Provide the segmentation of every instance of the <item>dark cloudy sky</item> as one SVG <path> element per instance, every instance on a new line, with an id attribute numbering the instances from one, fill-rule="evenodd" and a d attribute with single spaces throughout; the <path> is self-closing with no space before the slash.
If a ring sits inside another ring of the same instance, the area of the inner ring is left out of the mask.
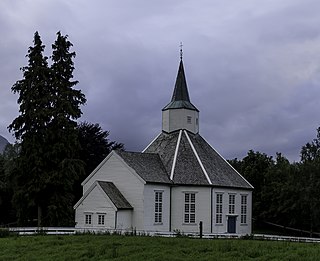
<path id="1" fill-rule="evenodd" d="M 57 30 L 68 35 L 77 54 L 75 61 L 75 79 L 81 82 L 76 86 L 86 94 L 87 104 L 83 108 L 83 120 L 100 124 L 104 130 L 110 130 L 111 139 L 124 143 L 127 150 L 140 151 L 161 131 L 161 110 L 171 98 L 179 62 L 179 43 L 183 42 L 185 72 L 192 103 L 200 110 L 200 134 L 228 160 L 235 157 L 242 158 L 251 149 L 273 155 L 279 151 L 291 160 L 298 160 L 301 147 L 316 136 L 316 129 L 319 125 L 320 82 L 320 0 L 196 0 L 164 0 L 160 1 L 140 0 L 22 0 L 0 0 L 0 134 L 13 143 L 13 138 L 6 128 L 18 114 L 17 95 L 11 94 L 11 86 L 22 77 L 20 67 L 27 65 L 26 55 L 35 31 L 39 31 L 46 48 L 45 55 L 50 56 Z"/>

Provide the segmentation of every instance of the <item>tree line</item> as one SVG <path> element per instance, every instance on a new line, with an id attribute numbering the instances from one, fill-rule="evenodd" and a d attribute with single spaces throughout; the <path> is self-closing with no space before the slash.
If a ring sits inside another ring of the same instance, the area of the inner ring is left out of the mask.
<path id="1" fill-rule="evenodd" d="M 291 227 L 296 229 L 310 231 L 310 235 L 315 232 L 320 232 L 320 134 L 320 126 L 317 130 L 316 138 L 304 145 L 301 149 L 299 162 L 290 163 L 289 160 L 280 153 L 276 153 L 275 158 L 264 153 L 256 151 L 250 150 L 242 160 L 235 159 L 228 161 L 254 186 L 253 195 L 253 216 L 255 223 L 259 226 L 263 226 L 264 222 L 270 222 L 287 227 Z"/>
<path id="2" fill-rule="evenodd" d="M 48 57 L 43 54 L 45 47 L 42 43 L 39 33 L 35 31 L 33 45 L 27 50 L 28 65 L 21 68 L 24 77 L 12 86 L 12 91 L 18 95 L 19 115 L 8 127 L 17 140 L 16 144 L 8 146 L 0 157 L 0 224 L 4 224 L 50 226 L 72 226 L 74 222 L 73 206 L 82 194 L 80 183 L 112 149 L 123 149 L 123 144 L 113 142 L 108 139 L 109 132 L 103 130 L 99 125 L 86 122 L 77 123 L 82 113 L 80 106 L 86 103 L 85 95 L 81 91 L 74 88 L 78 83 L 73 78 L 75 52 L 71 51 L 72 44 L 67 37 L 58 32 L 56 40 L 52 45 L 51 66 L 48 62 Z"/>

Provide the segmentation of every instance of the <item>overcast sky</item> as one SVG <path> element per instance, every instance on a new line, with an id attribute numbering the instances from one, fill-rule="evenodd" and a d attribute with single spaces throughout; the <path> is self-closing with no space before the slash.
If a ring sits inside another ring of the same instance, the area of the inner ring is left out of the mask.
<path id="1" fill-rule="evenodd" d="M 316 128 L 320 126 L 319 114 L 320 94 L 320 1 L 316 0 L 188 0 L 164 0 L 160 1 L 140 0 L 85 0 L 0 0 L 0 134 L 10 141 L 15 141 L 6 128 L 18 114 L 17 96 L 11 92 L 12 85 L 23 76 L 19 67 L 27 65 L 26 52 L 32 44 L 34 32 L 38 31 L 46 47 L 45 55 L 51 56 L 51 44 L 55 41 L 57 30 L 68 35 L 76 53 L 74 77 L 80 82 L 77 86 L 86 95 L 87 104 L 82 107 L 83 115 L 80 120 L 100 124 L 104 130 L 109 130 L 111 139 L 124 143 L 127 150 L 140 151 L 161 131 L 161 110 L 171 99 L 179 62 L 179 44 L 183 41 L 184 65 L 191 101 L 200 111 L 200 134 L 227 159 L 242 158 L 252 149 L 272 155 L 279 151 L 292 161 L 298 161 L 301 147 L 316 137 Z"/>

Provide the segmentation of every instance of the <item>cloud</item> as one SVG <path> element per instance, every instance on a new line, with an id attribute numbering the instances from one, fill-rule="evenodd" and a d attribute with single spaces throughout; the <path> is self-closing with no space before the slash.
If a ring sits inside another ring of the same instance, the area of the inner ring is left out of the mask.
<path id="1" fill-rule="evenodd" d="M 191 100 L 200 110 L 200 133 L 227 158 L 243 157 L 250 148 L 273 155 L 277 150 L 293 160 L 298 160 L 300 147 L 312 139 L 319 124 L 317 109 L 319 105 L 319 70 L 320 40 L 318 26 L 320 19 L 317 11 L 320 4 L 314 0 L 256 1 L 252 0 L 234 1 L 205 0 L 201 1 L 110 1 L 51 1 L 29 0 L 25 1 L 0 1 L 0 32 L 3 36 L 0 41 L 1 70 L 0 75 L 0 134 L 10 139 L 6 128 L 18 114 L 17 96 L 9 91 L 13 83 L 22 77 L 19 68 L 28 64 L 25 56 L 32 41 L 34 32 L 38 29 L 46 48 L 46 55 L 50 56 L 52 44 L 59 29 L 64 34 L 68 34 L 77 54 L 75 61 L 75 78 L 80 82 L 78 86 L 85 94 L 88 100 L 81 120 L 100 123 L 103 128 L 110 131 L 111 138 L 124 143 L 128 150 L 142 150 L 161 130 L 161 110 L 171 98 L 179 61 L 179 42 L 184 42 L 184 62 Z"/>

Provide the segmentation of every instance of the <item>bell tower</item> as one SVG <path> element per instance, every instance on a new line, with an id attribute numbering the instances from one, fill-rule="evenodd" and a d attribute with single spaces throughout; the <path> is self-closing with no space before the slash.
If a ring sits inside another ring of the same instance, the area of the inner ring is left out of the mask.
<path id="1" fill-rule="evenodd" d="M 177 76 L 173 94 L 170 103 L 165 106 L 162 110 L 162 131 L 169 133 L 179 130 L 184 129 L 196 134 L 199 132 L 199 111 L 191 102 L 189 96 L 185 75 L 182 57 L 182 49 L 180 49 L 180 62 Z"/>

